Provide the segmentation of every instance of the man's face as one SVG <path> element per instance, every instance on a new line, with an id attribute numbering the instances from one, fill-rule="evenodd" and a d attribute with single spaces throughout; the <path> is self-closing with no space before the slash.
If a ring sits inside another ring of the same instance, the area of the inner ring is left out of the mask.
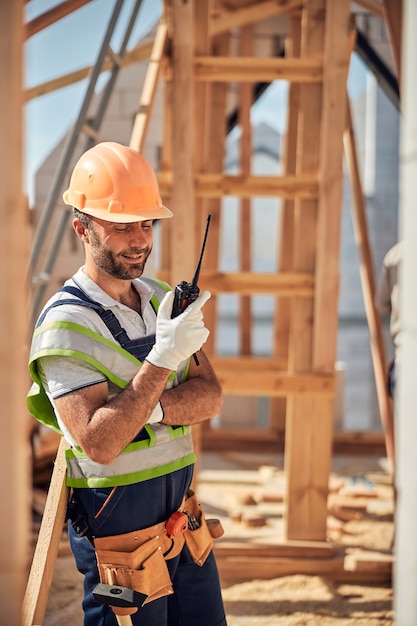
<path id="1" fill-rule="evenodd" d="M 152 220 L 124 224 L 105 221 L 97 218 L 92 218 L 88 227 L 89 253 L 92 261 L 97 268 L 116 278 L 128 280 L 141 276 L 152 249 L 153 233 L 153 224 Z"/>

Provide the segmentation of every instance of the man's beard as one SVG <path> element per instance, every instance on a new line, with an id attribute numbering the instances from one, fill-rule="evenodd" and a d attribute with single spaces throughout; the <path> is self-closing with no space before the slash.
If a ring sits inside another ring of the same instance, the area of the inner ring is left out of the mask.
<path id="1" fill-rule="evenodd" d="M 124 280 L 131 280 L 140 277 L 143 273 L 147 260 L 153 248 L 149 247 L 139 249 L 135 248 L 125 252 L 130 255 L 141 254 L 146 256 L 136 263 L 127 262 L 123 262 L 123 257 L 120 253 L 117 257 L 107 248 L 106 248 L 97 236 L 94 230 L 90 229 L 90 238 L 91 252 L 96 266 L 112 276 Z"/>

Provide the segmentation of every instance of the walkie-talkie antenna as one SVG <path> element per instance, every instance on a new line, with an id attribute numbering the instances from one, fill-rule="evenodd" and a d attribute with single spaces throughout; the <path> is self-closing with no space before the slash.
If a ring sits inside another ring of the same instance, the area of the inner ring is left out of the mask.
<path id="1" fill-rule="evenodd" d="M 199 260 L 196 268 L 195 273 L 192 279 L 191 284 L 194 288 L 197 284 L 198 280 L 202 263 L 202 260 L 205 248 L 208 232 L 209 227 L 211 218 L 211 214 L 208 214 L 206 228 L 202 246 Z"/>

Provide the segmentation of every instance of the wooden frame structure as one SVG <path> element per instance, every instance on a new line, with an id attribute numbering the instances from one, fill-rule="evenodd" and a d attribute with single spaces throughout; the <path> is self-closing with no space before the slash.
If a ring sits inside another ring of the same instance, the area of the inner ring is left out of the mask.
<path id="1" fill-rule="evenodd" d="M 334 2 L 322 0 L 271 2 L 230 1 L 225 9 L 222 2 L 202 0 L 197 3 L 171 0 L 164 3 L 169 45 L 165 68 L 167 120 L 163 144 L 164 148 L 160 178 L 161 190 L 176 216 L 165 235 L 162 277 L 175 284 L 192 269 L 207 212 L 213 215 L 210 247 L 201 275 L 201 287 L 210 290 L 214 296 L 206 308 L 212 333 L 207 347 L 225 393 L 272 397 L 269 438 L 277 438 L 278 404 L 285 397 L 286 410 L 285 465 L 287 480 L 286 540 L 322 541 L 326 538 L 327 490 L 332 448 L 332 424 L 335 377 L 342 185 L 343 137 L 347 127 L 346 82 L 354 37 L 349 0 Z M 250 110 L 254 81 L 288 80 L 290 87 L 285 168 L 282 176 L 254 176 L 250 169 L 251 143 Z M 260 196 L 279 196 L 282 204 L 279 274 L 252 273 L 249 252 L 251 248 L 251 199 Z M 226 195 L 240 197 L 240 271 L 229 275 L 218 270 L 221 200 Z M 237 293 L 240 298 L 240 353 L 238 357 L 220 357 L 213 354 L 216 332 L 216 296 L 221 293 Z M 267 293 L 277 298 L 272 358 L 256 358 L 251 353 L 251 329 L 250 296 Z M 290 24 L 285 59 L 254 56 L 253 31 L 257 21 L 285 14 Z M 223 170 L 227 101 L 227 85 L 237 82 L 239 121 L 241 128 L 240 173 L 232 177 Z M 209 438 L 212 448 L 221 438 L 223 450 L 237 434 L 203 429 L 197 433 L 197 446 Z M 379 384 L 380 404 L 387 433 L 393 423 L 385 391 Z M 380 332 L 376 331 L 378 341 L 374 360 L 383 365 L 378 370 L 379 381 L 383 380 L 384 355 Z M 365 281 L 364 288 L 372 298 L 373 284 Z M 354 179 L 355 193 L 361 192 L 360 180 Z M 380 12 L 383 5 L 374 1 L 371 8 Z M 391 440 L 388 436 L 388 454 L 393 454 Z M 232 53 L 232 36 L 239 41 Z"/>

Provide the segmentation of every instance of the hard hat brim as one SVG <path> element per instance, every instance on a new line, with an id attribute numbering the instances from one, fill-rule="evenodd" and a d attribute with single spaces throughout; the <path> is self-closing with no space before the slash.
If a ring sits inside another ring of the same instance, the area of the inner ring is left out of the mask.
<path id="1" fill-rule="evenodd" d="M 134 213 L 111 212 L 104 209 L 88 208 L 81 209 L 82 212 L 94 217 L 107 221 L 115 223 L 131 223 L 135 222 L 159 219 L 169 218 L 173 217 L 173 213 L 168 208 L 161 204 L 158 208 L 154 208 L 143 211 L 143 215 L 133 214 Z"/>

